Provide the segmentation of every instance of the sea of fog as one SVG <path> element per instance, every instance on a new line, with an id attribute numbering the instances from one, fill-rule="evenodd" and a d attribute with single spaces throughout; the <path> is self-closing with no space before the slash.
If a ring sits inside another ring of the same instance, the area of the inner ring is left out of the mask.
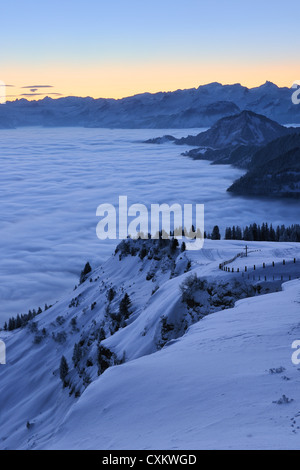
<path id="1" fill-rule="evenodd" d="M 15 130 L 0 130 L 0 300 L 0 326 L 10 316 L 54 302 L 77 284 L 79 273 L 88 259 L 94 268 L 112 253 L 117 241 L 100 241 L 96 235 L 96 226 L 99 220 L 95 215 L 98 204 L 107 203 L 117 204 L 119 195 L 127 195 L 129 204 L 138 203 L 201 203 L 205 204 L 205 228 L 209 231 L 216 223 L 223 229 L 228 225 L 268 221 L 275 224 L 299 222 L 299 203 L 289 200 L 277 201 L 250 199 L 233 196 L 226 192 L 226 188 L 244 172 L 229 166 L 213 166 L 207 161 L 194 161 L 180 154 L 188 148 L 169 143 L 162 145 L 143 144 L 143 140 L 168 133 L 177 137 L 200 132 L 196 129 L 174 130 L 120 130 L 73 128 L 24 128 Z"/>

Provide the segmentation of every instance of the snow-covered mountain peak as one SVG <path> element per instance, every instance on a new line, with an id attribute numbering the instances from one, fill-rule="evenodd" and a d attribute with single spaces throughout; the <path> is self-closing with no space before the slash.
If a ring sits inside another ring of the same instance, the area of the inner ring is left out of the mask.
<path id="1" fill-rule="evenodd" d="M 212 149 L 217 149 L 237 146 L 240 145 L 260 145 L 265 144 L 275 139 L 292 132 L 291 130 L 264 116 L 257 114 L 250 110 L 244 110 L 240 113 L 224 117 L 219 120 L 209 129 L 194 136 L 190 136 L 179 139 L 174 139 L 175 143 L 179 145 L 188 145 L 200 147 L 208 147 Z M 148 143 L 164 143 L 164 138 L 152 139 Z M 171 140 L 170 135 L 167 139 Z"/>

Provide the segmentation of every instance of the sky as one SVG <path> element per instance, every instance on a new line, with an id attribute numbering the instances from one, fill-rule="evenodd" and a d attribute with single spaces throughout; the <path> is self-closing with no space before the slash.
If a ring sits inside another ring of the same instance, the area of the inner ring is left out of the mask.
<path id="1" fill-rule="evenodd" d="M 300 1 L 254 0 L 248 2 L 237 0 L 158 0 L 43 0 L 11 0 L 2 2 L 0 36 L 2 46 L 0 50 L 0 80 L 6 83 L 6 92 L 8 101 L 18 98 L 39 99 L 47 95 L 55 98 L 68 95 L 118 98 L 144 92 L 171 91 L 180 88 L 192 88 L 209 82 L 240 83 L 249 87 L 258 86 L 268 80 L 280 86 L 291 86 L 293 82 L 300 79 L 300 64 L 298 53 L 300 44 L 299 25 Z"/>

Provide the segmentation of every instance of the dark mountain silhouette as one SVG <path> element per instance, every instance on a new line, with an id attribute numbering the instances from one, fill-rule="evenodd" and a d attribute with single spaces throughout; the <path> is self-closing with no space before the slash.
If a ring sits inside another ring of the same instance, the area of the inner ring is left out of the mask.
<path id="1" fill-rule="evenodd" d="M 222 118 L 209 129 L 195 136 L 189 136 L 185 138 L 176 139 L 175 143 L 180 145 L 185 144 L 195 146 L 209 147 L 215 149 L 225 148 L 230 146 L 245 145 L 262 145 L 276 138 L 290 133 L 290 130 L 274 121 L 262 115 L 260 115 L 248 110 L 244 110 L 239 114 Z"/>
<path id="2" fill-rule="evenodd" d="M 197 159 L 202 159 L 209 160 L 216 164 L 231 164 L 243 168 L 247 168 L 253 156 L 260 147 L 277 138 L 282 136 L 289 135 L 293 132 L 295 132 L 295 128 L 287 128 L 268 118 L 248 110 L 246 110 L 236 115 L 222 118 L 209 129 L 194 136 L 191 135 L 185 138 L 177 139 L 172 136 L 165 136 L 148 140 L 147 143 L 160 144 L 171 141 L 178 145 L 188 145 L 198 147 L 184 153 L 184 155 Z"/>
<path id="3" fill-rule="evenodd" d="M 236 194 L 254 196 L 285 197 L 300 198 L 300 134 L 294 134 L 276 140 L 270 143 L 256 152 L 251 160 L 249 171 L 242 177 L 233 183 L 228 189 L 228 191 Z"/>

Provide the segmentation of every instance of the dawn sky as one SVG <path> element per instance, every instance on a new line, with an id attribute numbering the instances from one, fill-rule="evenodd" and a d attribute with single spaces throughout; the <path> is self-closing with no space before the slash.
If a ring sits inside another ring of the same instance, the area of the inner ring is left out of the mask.
<path id="1" fill-rule="evenodd" d="M 1 5 L 1 67 L 0 80 L 11 86 L 7 88 L 8 101 L 20 97 L 39 99 L 47 95 L 54 97 L 69 95 L 118 98 L 146 91 L 153 92 L 195 87 L 208 82 L 234 83 L 239 82 L 247 86 L 257 86 L 269 80 L 281 86 L 291 86 L 294 81 L 300 79 L 299 42 L 299 1 L 292 0 L 288 2 L 255 0 L 250 2 L 234 0 L 225 1 L 177 0 L 105 0 L 54 0 L 50 2 L 33 0 L 11 0 Z"/>

